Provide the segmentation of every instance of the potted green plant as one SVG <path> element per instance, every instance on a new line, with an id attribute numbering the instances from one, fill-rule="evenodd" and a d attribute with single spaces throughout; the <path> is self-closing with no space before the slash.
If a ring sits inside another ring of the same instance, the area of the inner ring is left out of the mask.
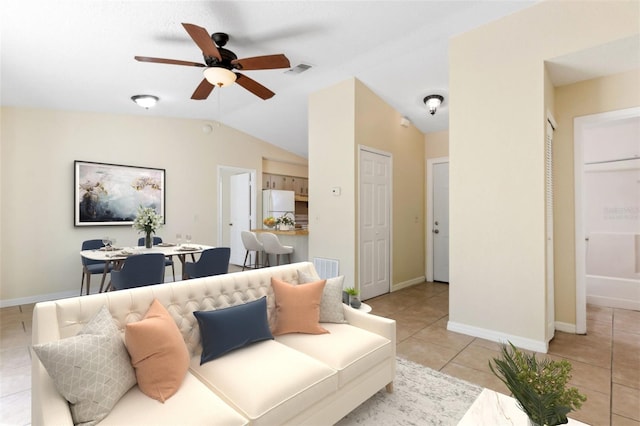
<path id="1" fill-rule="evenodd" d="M 518 402 L 519 407 L 526 413 L 533 425 L 544 426 L 551 426 L 568 423 L 567 414 L 573 410 L 580 408 L 587 398 L 574 387 L 567 388 L 567 383 L 571 377 L 571 365 L 567 360 L 555 361 L 546 359 L 537 359 L 535 355 L 522 352 L 509 341 L 509 345 L 503 344 L 501 350 L 501 358 L 493 358 L 493 363 L 489 360 L 489 366 L 491 370 L 507 387 Z"/>
<path id="2" fill-rule="evenodd" d="M 353 308 L 358 309 L 360 308 L 361 304 L 361 302 L 358 297 L 358 292 L 354 287 L 350 287 L 345 289 L 345 291 L 349 296 L 349 303 Z"/>

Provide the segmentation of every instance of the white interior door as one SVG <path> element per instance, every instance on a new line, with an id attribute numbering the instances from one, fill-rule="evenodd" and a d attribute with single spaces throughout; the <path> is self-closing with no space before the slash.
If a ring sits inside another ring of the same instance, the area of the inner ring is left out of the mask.
<path id="1" fill-rule="evenodd" d="M 364 300 L 390 292 L 390 263 L 391 253 L 390 249 L 391 191 L 391 157 L 361 149 L 360 154 L 360 193 L 359 226 L 360 234 L 359 249 L 360 259 L 359 278 L 361 298 Z"/>
<path id="2" fill-rule="evenodd" d="M 434 163 L 432 173 L 433 195 L 433 221 L 432 226 L 433 240 L 433 277 L 434 281 L 449 282 L 449 162 Z"/>
<path id="3" fill-rule="evenodd" d="M 231 255 L 230 256 L 230 264 L 242 265 L 244 261 L 245 251 L 241 238 L 241 232 L 244 230 L 250 230 L 251 226 L 251 208 L 250 173 L 243 173 L 230 176 L 230 191 L 229 195 L 230 203 L 230 214 L 229 231 Z"/>

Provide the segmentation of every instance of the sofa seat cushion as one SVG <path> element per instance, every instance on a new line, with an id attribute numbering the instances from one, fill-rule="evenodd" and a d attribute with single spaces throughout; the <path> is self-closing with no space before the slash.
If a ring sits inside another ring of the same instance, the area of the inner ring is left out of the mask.
<path id="1" fill-rule="evenodd" d="M 236 426 L 247 425 L 249 422 L 212 392 L 201 382 L 191 374 L 187 373 L 177 393 L 163 403 L 150 398 L 141 392 L 138 386 L 134 386 L 122 397 L 109 414 L 100 424 L 100 426 L 111 426 L 134 425 L 142 426 L 149 425 L 159 426 L 164 425 L 170 426 L 179 425 L 205 425 Z"/>
<path id="2" fill-rule="evenodd" d="M 338 382 L 336 371 L 324 364 L 304 354 L 272 340 L 267 340 L 242 348 L 200 366 L 199 356 L 192 357 L 190 371 L 226 402 L 232 406 L 254 424 L 281 424 L 337 390 Z"/>
<path id="3" fill-rule="evenodd" d="M 381 336 L 347 324 L 341 324 L 323 323 L 322 325 L 331 333 L 319 335 L 289 334 L 276 337 L 276 341 L 296 350 L 306 354 L 322 362 L 339 372 L 339 386 L 343 386 L 384 360 L 395 355 L 391 341 Z"/>

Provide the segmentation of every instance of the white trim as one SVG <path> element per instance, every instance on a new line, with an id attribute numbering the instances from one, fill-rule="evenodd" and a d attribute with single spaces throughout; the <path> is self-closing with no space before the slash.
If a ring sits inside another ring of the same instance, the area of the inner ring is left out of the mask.
<path id="1" fill-rule="evenodd" d="M 6 299 L 0 300 L 0 308 L 29 304 L 47 301 L 50 301 L 80 296 L 79 291 L 77 290 L 71 290 L 69 291 L 31 296 L 12 299 Z M 90 294 L 97 294 L 99 289 L 94 289 L 96 290 Z"/>
<path id="2" fill-rule="evenodd" d="M 424 276 L 420 276 L 409 280 L 392 285 L 392 289 L 391 290 L 392 292 L 396 291 L 413 286 L 414 285 L 419 284 L 425 282 L 425 278 Z"/>
<path id="3" fill-rule="evenodd" d="M 555 324 L 555 330 L 567 333 L 576 334 L 576 326 L 577 325 L 568 323 L 556 321 Z"/>
<path id="4" fill-rule="evenodd" d="M 433 166 L 436 164 L 449 163 L 449 157 L 438 157 L 436 158 L 430 158 L 426 159 L 426 171 L 425 176 L 426 180 L 425 185 L 426 194 L 425 201 L 426 220 L 425 225 L 425 277 L 427 281 L 433 281 L 433 187 L 431 184 L 433 181 Z"/>
<path id="5" fill-rule="evenodd" d="M 587 303 L 594 305 L 617 308 L 622 309 L 640 311 L 640 303 L 635 300 L 622 299 L 603 296 L 589 295 L 587 298 Z"/>
<path id="6" fill-rule="evenodd" d="M 361 179 L 360 170 L 361 152 L 365 151 L 390 158 L 389 168 L 390 166 L 389 185 L 389 260 L 389 293 L 392 292 L 394 287 L 392 277 L 393 279 L 393 153 L 370 147 L 358 143 L 356 185 L 357 189 L 356 194 L 357 224 L 357 241 L 356 245 L 357 249 L 357 257 L 356 262 L 357 264 L 358 278 L 357 288 L 360 292 L 361 263 L 360 230 L 360 177 Z"/>
<path id="7" fill-rule="evenodd" d="M 548 343 L 544 341 L 540 341 L 504 333 L 493 330 L 477 327 L 455 322 L 448 321 L 447 326 L 447 330 L 485 339 L 488 340 L 499 343 L 503 343 L 512 342 L 516 347 L 543 353 L 548 353 Z"/>
<path id="8" fill-rule="evenodd" d="M 586 289 L 586 245 L 585 241 L 586 235 L 583 213 L 584 209 L 584 189 L 583 185 L 584 165 L 584 159 L 582 139 L 585 128 L 615 120 L 619 120 L 633 117 L 640 116 L 640 107 L 631 108 L 579 117 L 574 118 L 574 203 L 575 243 L 576 309 L 576 334 L 587 334 L 587 323 L 586 306 L 587 302 Z"/>

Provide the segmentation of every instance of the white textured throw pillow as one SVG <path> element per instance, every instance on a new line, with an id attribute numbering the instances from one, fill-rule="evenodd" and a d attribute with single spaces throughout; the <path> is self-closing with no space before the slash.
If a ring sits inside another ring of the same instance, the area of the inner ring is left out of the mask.
<path id="1" fill-rule="evenodd" d="M 96 316 L 75 336 L 52 342 L 34 345 L 33 349 L 43 364 L 58 390 L 70 404 L 72 416 L 74 423 L 89 426 L 94 425 L 107 416 L 117 402 L 136 382 L 135 374 L 127 351 L 119 332 L 107 308 L 103 306 Z"/>
<path id="2" fill-rule="evenodd" d="M 320 306 L 320 322 L 333 323 L 345 323 L 344 313 L 343 309 L 342 296 L 344 276 L 339 276 L 337 277 L 327 279 L 326 281 Z M 314 282 L 320 280 L 320 277 L 298 270 L 298 282 L 302 284 Z"/>

